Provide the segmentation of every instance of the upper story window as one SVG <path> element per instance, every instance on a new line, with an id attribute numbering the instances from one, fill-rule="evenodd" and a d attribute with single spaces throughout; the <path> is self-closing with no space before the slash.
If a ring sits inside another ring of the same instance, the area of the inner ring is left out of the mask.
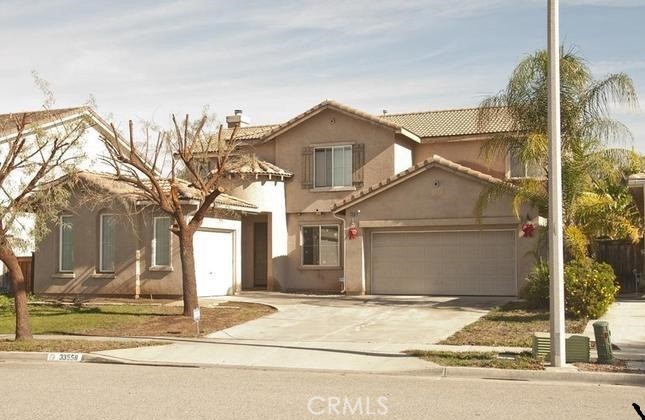
<path id="1" fill-rule="evenodd" d="M 73 272 L 73 219 L 71 215 L 64 215 L 60 217 L 59 232 L 59 272 Z"/>
<path id="2" fill-rule="evenodd" d="M 342 145 L 344 146 L 320 147 L 314 148 L 314 188 L 339 187 L 352 187 L 352 145 Z"/>
<path id="3" fill-rule="evenodd" d="M 115 270 L 115 237 L 116 215 L 112 214 L 101 214 L 100 219 L 99 266 L 99 271 L 104 272 L 113 273 Z"/>
<path id="4" fill-rule="evenodd" d="M 524 162 L 518 155 L 514 153 L 510 153 L 508 158 L 509 164 L 508 178 L 540 178 L 545 176 L 544 170 L 541 166 L 534 162 Z"/>
<path id="5" fill-rule="evenodd" d="M 355 143 L 350 145 L 324 145 L 304 146 L 302 150 L 302 169 L 297 176 L 301 179 L 302 187 L 309 190 L 327 191 L 331 189 L 345 190 L 351 188 L 360 188 L 363 184 L 363 169 L 365 158 L 365 144 Z"/>
<path id="6" fill-rule="evenodd" d="M 302 266 L 339 266 L 339 257 L 340 253 L 339 246 L 339 225 L 316 225 L 314 226 L 302 226 L 301 231 L 301 239 L 302 261 Z"/>
<path id="7" fill-rule="evenodd" d="M 171 265 L 171 242 L 170 221 L 170 217 L 154 217 L 153 236 L 152 253 L 153 251 L 152 260 L 152 265 L 158 267 L 167 267 Z"/>

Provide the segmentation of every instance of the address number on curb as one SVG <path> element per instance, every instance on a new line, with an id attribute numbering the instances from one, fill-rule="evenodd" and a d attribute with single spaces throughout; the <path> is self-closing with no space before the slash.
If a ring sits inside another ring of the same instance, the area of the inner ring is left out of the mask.
<path id="1" fill-rule="evenodd" d="M 60 353 L 56 352 L 58 353 L 48 353 L 47 357 L 47 361 L 61 361 L 80 362 L 82 358 L 82 353 Z"/>

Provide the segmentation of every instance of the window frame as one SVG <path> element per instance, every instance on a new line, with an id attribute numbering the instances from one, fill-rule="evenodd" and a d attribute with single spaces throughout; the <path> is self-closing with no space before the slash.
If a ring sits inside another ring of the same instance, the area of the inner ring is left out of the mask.
<path id="1" fill-rule="evenodd" d="M 68 218 L 72 219 L 73 215 L 68 214 L 64 214 L 59 216 L 59 236 L 58 269 L 59 273 L 74 273 L 73 248 L 73 220 L 70 224 L 71 228 L 70 233 L 72 236 L 72 265 L 71 269 L 63 269 L 63 234 L 65 226 L 64 219 Z"/>
<path id="2" fill-rule="evenodd" d="M 314 223 L 310 224 L 304 224 L 300 225 L 299 239 L 300 241 L 300 264 L 302 268 L 325 269 L 333 269 L 342 267 L 341 254 L 341 228 L 339 224 L 332 223 L 324 224 L 317 224 Z M 338 264 L 334 265 L 312 264 L 304 264 L 304 228 L 313 228 L 317 227 L 319 232 L 318 247 L 318 260 L 320 263 L 320 241 L 322 237 L 322 227 L 332 227 L 336 229 L 338 233 L 338 239 L 336 248 Z"/>
<path id="3" fill-rule="evenodd" d="M 540 176 L 532 176 L 528 175 L 529 171 L 529 162 L 518 162 L 523 164 L 523 171 L 522 175 L 514 175 L 512 171 L 514 166 L 513 163 L 513 157 L 510 151 L 506 156 L 506 178 L 511 180 L 516 179 L 546 179 L 546 175 L 544 174 Z M 543 173 L 543 168 L 537 166 Z"/>
<path id="4" fill-rule="evenodd" d="M 312 146 L 312 165 L 313 169 L 312 178 L 312 185 L 314 190 L 344 190 L 352 188 L 354 184 L 353 179 L 354 178 L 353 173 L 354 170 L 353 165 L 353 155 L 354 145 L 351 143 L 344 143 L 342 144 L 332 144 Z M 349 167 L 350 179 L 348 185 L 334 185 L 334 149 L 349 149 L 349 161 L 350 169 Z M 332 169 L 331 174 L 331 186 L 317 186 L 316 183 L 317 176 L 316 175 L 316 150 L 330 149 L 331 153 L 331 165 Z"/>
<path id="5" fill-rule="evenodd" d="M 168 264 L 159 265 L 156 260 L 157 254 L 157 219 L 168 219 L 168 225 L 170 229 L 171 224 L 172 225 L 170 216 L 153 216 L 153 235 L 151 243 L 151 258 L 150 269 L 172 269 L 172 247 L 173 245 L 172 234 L 169 230 L 168 243 Z"/>
<path id="6" fill-rule="evenodd" d="M 116 254 L 113 255 L 113 260 L 114 266 L 112 270 L 105 270 L 103 267 L 103 234 L 104 236 L 103 227 L 103 221 L 105 217 L 112 217 L 116 218 L 118 214 L 112 213 L 101 213 L 99 219 L 99 261 L 98 272 L 101 273 L 112 274 L 116 272 Z M 114 244 L 113 245 L 113 251 L 115 251 Z"/>

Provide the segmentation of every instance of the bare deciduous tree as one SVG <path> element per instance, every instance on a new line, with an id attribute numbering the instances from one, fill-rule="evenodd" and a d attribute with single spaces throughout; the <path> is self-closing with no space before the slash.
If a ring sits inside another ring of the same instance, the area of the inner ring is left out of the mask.
<path id="1" fill-rule="evenodd" d="M 238 142 L 234 141 L 236 129 L 225 140 L 220 126 L 216 134 L 207 133 L 206 127 L 208 122 L 207 116 L 191 124 L 188 114 L 182 124 L 172 115 L 172 130 L 159 132 L 155 141 L 151 140 L 150 131 L 146 129 L 144 141 L 135 141 L 133 122 L 129 120 L 129 147 L 125 147 L 114 141 L 103 139 L 109 153 L 104 159 L 114 170 L 116 179 L 133 187 L 140 193 L 142 200 L 154 204 L 173 219 L 172 232 L 178 237 L 182 270 L 182 290 L 185 316 L 192 316 L 194 309 L 198 307 L 193 240 L 195 232 L 200 228 L 205 218 L 214 211 L 215 200 L 224 191 L 221 181 L 250 158 L 238 154 Z M 118 131 L 112 126 L 114 139 L 118 137 Z M 209 152 L 211 159 L 203 158 L 205 154 L 200 152 Z M 190 197 L 187 197 L 186 190 L 190 188 Z M 188 180 L 181 179 L 180 175 L 185 176 Z"/>
<path id="2" fill-rule="evenodd" d="M 82 117 L 71 122 L 60 122 L 53 131 L 39 128 L 36 121 L 30 121 L 34 114 L 24 114 L 10 115 L 0 121 L 0 133 L 8 133 L 0 143 L 0 259 L 7 267 L 15 299 L 16 326 L 15 335 L 16 340 L 28 340 L 32 338 L 28 317 L 26 282 L 16 256 L 17 249 L 26 247 L 25 238 L 30 236 L 36 241 L 47 233 L 47 226 L 58 220 L 58 212 L 65 206 L 70 191 L 65 183 L 51 181 L 63 174 L 67 174 L 69 182 L 73 182 L 76 161 L 80 158 L 79 145 L 88 123 Z M 50 120 L 57 119 L 55 114 L 46 110 L 38 112 L 39 117 Z M 25 221 L 30 219 L 29 214 L 36 219 L 33 227 L 26 226 Z"/>

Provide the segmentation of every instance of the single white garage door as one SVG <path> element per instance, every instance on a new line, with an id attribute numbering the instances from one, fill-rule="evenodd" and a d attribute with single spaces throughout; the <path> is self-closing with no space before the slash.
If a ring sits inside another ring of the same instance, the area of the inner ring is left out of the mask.
<path id="1" fill-rule="evenodd" d="M 510 230 L 480 231 L 391 232 L 376 232 L 372 234 L 371 294 L 427 294 L 450 295 L 516 295 L 515 232 Z"/>
<path id="2" fill-rule="evenodd" d="M 230 231 L 204 230 L 200 230 L 195 233 L 194 240 L 194 250 L 197 290 L 198 296 L 212 296 L 229 294 L 233 292 L 234 278 L 234 248 L 235 244 L 234 239 L 234 233 Z"/>

